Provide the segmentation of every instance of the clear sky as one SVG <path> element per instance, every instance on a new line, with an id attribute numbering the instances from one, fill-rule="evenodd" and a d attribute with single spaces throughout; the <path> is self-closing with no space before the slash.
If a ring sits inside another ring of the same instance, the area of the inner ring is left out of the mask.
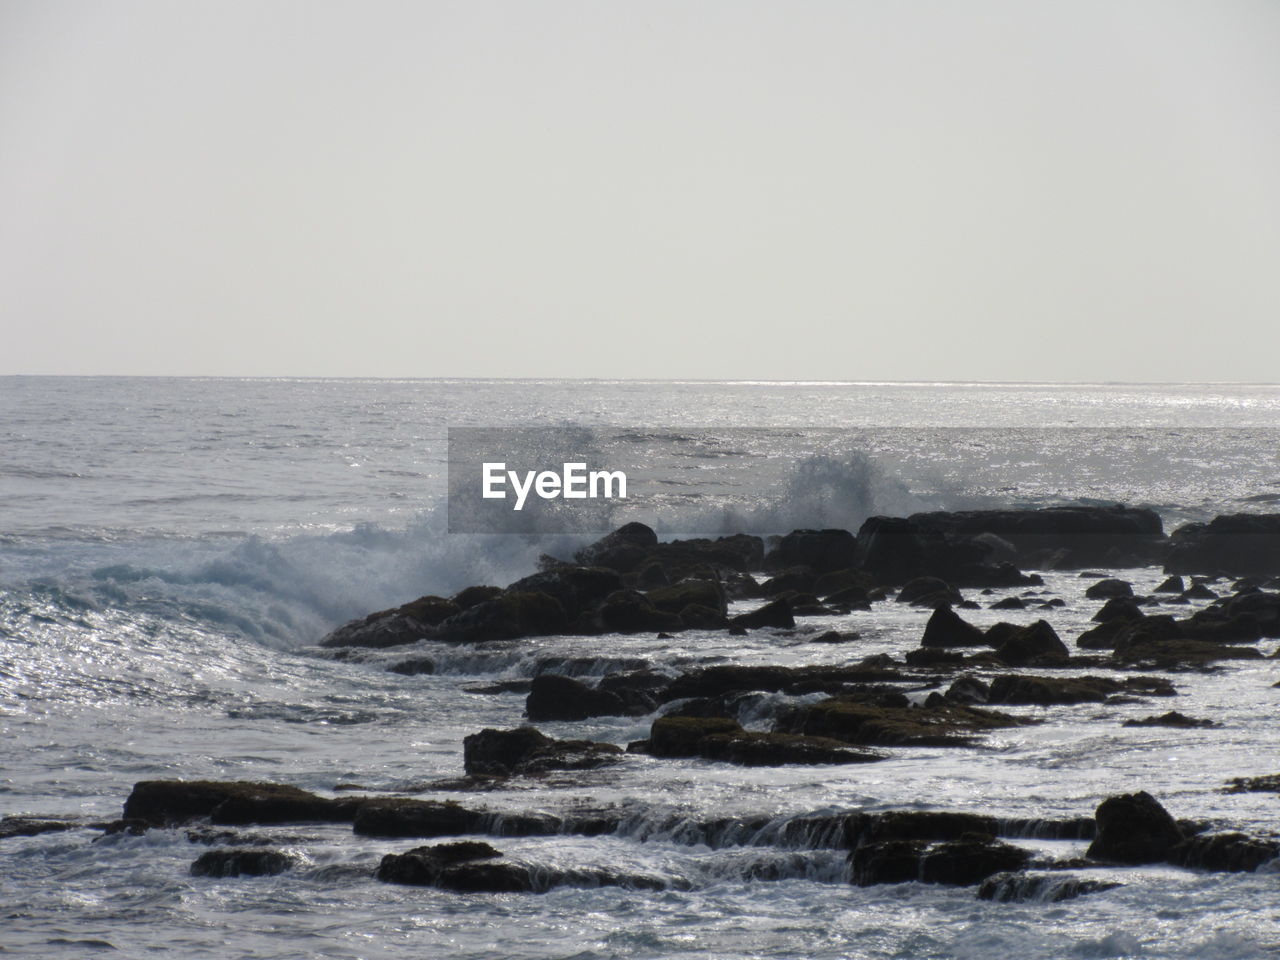
<path id="1" fill-rule="evenodd" d="M 286 0 L 0 0 L 0 373 L 1074 380 L 1280 380 L 1280 4 L 1272 0 L 807 0 L 290 2 Z"/>

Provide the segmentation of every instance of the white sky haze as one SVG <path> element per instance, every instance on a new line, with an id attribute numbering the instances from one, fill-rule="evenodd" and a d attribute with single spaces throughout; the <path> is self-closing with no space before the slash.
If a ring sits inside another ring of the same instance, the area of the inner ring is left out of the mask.
<path id="1" fill-rule="evenodd" d="M 0 0 L 0 373 L 205 375 L 666 377 L 799 379 L 1274 380 L 1280 343 L 1280 5 L 1271 0 L 975 0 L 751 2 L 286 2 L 282 0 Z"/>

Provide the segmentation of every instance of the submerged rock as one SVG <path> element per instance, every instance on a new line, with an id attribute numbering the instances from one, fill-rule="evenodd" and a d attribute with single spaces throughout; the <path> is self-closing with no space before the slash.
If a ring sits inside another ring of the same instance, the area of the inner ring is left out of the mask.
<path id="1" fill-rule="evenodd" d="M 864 843 L 855 848 L 850 855 L 853 882 L 858 886 L 915 881 L 930 884 L 942 884 L 960 886 L 975 885 L 994 874 L 1020 870 L 1030 861 L 1030 852 L 1000 841 L 986 833 L 964 833 L 957 839 L 936 843 L 920 840 L 903 839 Z"/>
<path id="2" fill-rule="evenodd" d="M 1240 833 L 1224 833 L 1220 834 L 1205 834 L 1189 837 L 1173 846 L 1169 852 L 1168 861 L 1176 865 L 1221 872 L 1251 872 L 1280 855 L 1280 842 L 1274 839 L 1265 839 L 1250 837 Z"/>
<path id="3" fill-rule="evenodd" d="M 66 820 L 15 816 L 6 816 L 0 819 L 0 839 L 33 836 L 50 832 L 62 832 L 77 826 L 75 822 Z"/>
<path id="4" fill-rule="evenodd" d="M 1114 889 L 1123 885 L 1117 882 L 1088 879 L 1054 873 L 1038 874 L 1017 872 L 996 874 L 983 881 L 976 893 L 979 899 L 1001 902 L 1024 902 L 1055 903 L 1093 893 Z"/>
<path id="5" fill-rule="evenodd" d="M 1176 711 L 1171 711 L 1163 715 L 1127 720 L 1121 725 L 1125 727 L 1163 727 L 1186 728 L 1214 728 L 1221 725 L 1212 720 L 1191 718 Z"/>

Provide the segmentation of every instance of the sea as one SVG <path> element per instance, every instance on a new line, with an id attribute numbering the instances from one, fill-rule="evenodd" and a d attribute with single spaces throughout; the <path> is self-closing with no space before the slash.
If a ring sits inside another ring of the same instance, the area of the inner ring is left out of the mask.
<path id="1" fill-rule="evenodd" d="M 1071 901 L 983 902 L 970 887 L 851 884 L 845 850 L 780 840 L 792 819 L 851 810 L 948 809 L 1022 818 L 1088 817 L 1105 796 L 1147 789 L 1176 816 L 1258 835 L 1280 832 L 1277 795 L 1223 792 L 1230 778 L 1280 772 L 1280 660 L 1234 661 L 1208 673 L 1172 673 L 1179 712 L 1219 721 L 1214 729 L 1123 728 L 1121 721 L 1170 709 L 1167 701 L 1010 708 L 1046 722 L 994 732 L 973 748 L 901 748 L 876 765 L 757 767 L 633 756 L 609 769 L 527 780 L 461 799 L 499 811 L 548 812 L 603 806 L 627 811 L 623 826 L 607 836 L 488 838 L 510 859 L 553 867 L 611 868 L 661 879 L 658 890 L 563 886 L 538 894 L 465 894 L 380 883 L 370 875 L 382 856 L 420 843 L 353 837 L 348 824 L 280 827 L 275 839 L 300 865 L 276 877 L 192 877 L 189 864 L 204 850 L 179 828 L 108 836 L 87 824 L 117 818 L 134 782 L 160 778 L 267 780 L 330 794 L 339 786 L 449 800 L 435 782 L 461 776 L 464 736 L 523 723 L 524 694 L 467 690 L 552 669 L 589 680 L 640 663 L 671 674 L 712 663 L 837 664 L 916 648 L 927 612 L 894 603 L 814 621 L 810 630 L 532 639 L 464 647 L 420 643 L 437 672 L 413 677 L 387 672 L 385 657 L 338 659 L 316 643 L 338 624 L 419 597 L 529 575 L 543 554 L 564 558 L 615 523 L 641 519 L 666 537 L 858 526 L 866 517 L 935 509 L 1122 503 L 1156 509 L 1168 530 L 1222 513 L 1280 512 L 1280 386 L 1259 384 L 1087 384 L 0 377 L 0 393 L 0 816 L 73 817 L 74 830 L 0 840 L 0 953 L 17 957 L 532 958 L 1206 958 L 1280 957 L 1280 864 L 1228 875 L 1160 866 L 1091 871 L 1121 885 Z M 577 431 L 608 466 L 625 460 L 642 496 L 579 528 L 568 521 L 534 532 L 461 532 L 448 516 L 451 430 Z M 1069 646 L 1096 610 L 1077 571 L 1044 571 L 1045 589 L 1067 603 L 1048 617 Z M 646 736 L 652 716 L 541 724 L 545 734 L 625 744 Z M 763 693 L 740 706 L 744 726 L 763 730 L 795 698 Z M 1081 841 L 1024 840 L 1040 856 L 1065 859 L 1084 854 Z M 706 834 L 705 821 L 765 816 L 771 828 Z M 985 609 L 965 613 L 978 626 L 1045 614 Z M 1164 572 L 1146 568 L 1113 573 L 1150 592 Z M 853 644 L 813 644 L 814 631 L 856 631 Z"/>

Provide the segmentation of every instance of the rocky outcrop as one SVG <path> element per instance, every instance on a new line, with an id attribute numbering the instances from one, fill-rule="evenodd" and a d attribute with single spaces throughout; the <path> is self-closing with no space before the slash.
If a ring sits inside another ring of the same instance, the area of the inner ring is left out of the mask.
<path id="1" fill-rule="evenodd" d="M 1058 554 L 1055 566 L 1061 569 L 1097 565 L 1120 567 L 1144 565 L 1153 561 L 1159 554 L 1163 532 L 1162 521 L 1154 511 L 1117 505 L 1113 507 L 1064 506 L 1032 510 L 988 510 L 915 514 L 907 519 L 919 530 L 969 537 L 987 533 L 996 535 L 1017 549 L 1019 563 L 1034 565 L 1052 553 Z"/>
<path id="2" fill-rule="evenodd" d="M 528 725 L 511 730 L 486 729 L 464 738 L 464 767 L 467 774 L 473 776 L 538 776 L 551 771 L 593 769 L 618 762 L 623 751 L 617 745 L 581 740 L 556 740 Z"/>
<path id="3" fill-rule="evenodd" d="M 1035 873 L 1018 872 L 996 874 L 983 881 L 976 892 L 979 899 L 1008 903 L 1034 902 L 1039 903 L 1054 903 L 1077 898 L 1081 896 L 1113 889 L 1122 886 L 1119 882 L 1088 879 L 1057 873 Z"/>
<path id="4" fill-rule="evenodd" d="M 994 632 L 995 627 L 988 631 L 988 642 L 996 647 L 996 656 L 1003 662 L 1012 666 L 1022 666 L 1038 662 L 1064 660 L 1069 659 L 1069 651 L 1050 624 L 1042 619 L 1025 626 L 1015 626 L 1011 629 Z"/>
<path id="5" fill-rule="evenodd" d="M 172 826 L 207 817 L 214 823 L 230 825 L 312 822 L 350 822 L 362 798 L 328 799 L 292 786 L 262 782 L 155 780 L 137 782 L 125 803 L 123 816 L 127 820 L 138 820 L 154 826 Z"/>
<path id="6" fill-rule="evenodd" d="M 526 717 L 532 722 L 557 721 L 576 721 L 598 716 L 622 716 L 632 712 L 621 696 L 614 692 L 591 687 L 575 679 L 553 674 L 541 674 L 533 679 L 529 695 L 526 700 Z"/>
<path id="7" fill-rule="evenodd" d="M 1164 727 L 1189 729 L 1202 728 L 1215 728 L 1221 725 L 1212 720 L 1192 718 L 1176 711 L 1170 711 L 1162 715 L 1126 720 L 1121 726 L 1134 728 L 1155 727 Z"/>
<path id="8" fill-rule="evenodd" d="M 1112 797 L 1102 802 L 1096 811 L 1097 835 L 1087 852 L 1089 858 L 1102 861 L 1129 864 L 1142 864 L 1166 861 L 1175 846 L 1185 839 L 1183 831 L 1168 812 L 1148 792 L 1142 792 Z"/>
<path id="9" fill-rule="evenodd" d="M 772 766 L 792 764 L 813 764 L 822 765 L 871 762 L 884 759 L 883 755 L 849 748 L 847 744 L 827 738 L 790 734 L 745 731 L 735 720 L 721 717 L 689 717 L 665 716 L 654 721 L 645 750 L 656 757 L 695 757 L 747 766 Z"/>
<path id="10" fill-rule="evenodd" d="M 425 596 L 397 608 L 379 611 L 335 629 L 320 641 L 320 646 L 328 648 L 350 647 L 383 648 L 411 644 L 434 634 L 434 627 L 460 612 L 460 607 L 452 601 L 434 596 Z"/>
<path id="11" fill-rule="evenodd" d="M 796 530 L 783 537 L 765 556 L 763 566 L 767 570 L 776 571 L 794 567 L 806 567 L 817 574 L 855 567 L 857 558 L 857 543 L 855 537 L 847 530 L 828 529 L 824 530 Z"/>
<path id="12" fill-rule="evenodd" d="M 785 597 L 780 597 L 750 612 L 738 615 L 728 620 L 731 626 L 747 629 L 756 629 L 770 627 L 785 629 L 793 628 L 795 623 L 790 600 Z"/>
<path id="13" fill-rule="evenodd" d="M 193 862 L 190 868 L 191 875 L 220 878 L 242 876 L 267 876 L 281 874 L 293 868 L 297 862 L 297 858 L 281 851 L 272 849 L 250 849 L 236 848 L 211 850 L 204 853 Z"/>
<path id="14" fill-rule="evenodd" d="M 835 697 L 812 705 L 799 708 L 780 722 L 777 729 L 830 738 L 857 745 L 905 746 L 963 746 L 971 743 L 973 734 L 1000 728 L 1022 725 L 1027 721 L 1011 716 L 947 701 L 921 707 L 883 706 L 847 697 Z"/>
<path id="15" fill-rule="evenodd" d="M 987 646 L 985 632 L 968 623 L 955 613 L 949 605 L 944 604 L 935 608 L 926 625 L 921 641 L 921 647 L 946 648 L 972 646 Z"/>
<path id="16" fill-rule="evenodd" d="M 1171 684 L 1163 678 L 1132 677 L 1121 680 L 1098 676 L 1070 677 L 1053 677 L 1018 674 L 998 676 L 991 681 L 988 702 L 992 704 L 1010 705 L 1021 704 L 1048 705 L 1102 702 L 1116 695 L 1160 696 L 1173 696 L 1175 691 Z"/>
<path id="17" fill-rule="evenodd" d="M 1220 573 L 1235 576 L 1251 576 L 1266 577 L 1280 574 L 1280 514 L 1236 514 L 1219 516 L 1207 523 L 1187 524 L 1172 533 L 1164 571 L 1170 574 L 1205 574 Z"/>
<path id="18" fill-rule="evenodd" d="M 997 840 L 985 833 L 966 833 L 957 839 L 936 843 L 919 840 L 894 840 L 866 843 L 857 846 L 850 855 L 853 883 L 859 886 L 916 881 L 927 884 L 976 885 L 994 874 L 1021 870 L 1031 860 L 1029 852 Z"/>

